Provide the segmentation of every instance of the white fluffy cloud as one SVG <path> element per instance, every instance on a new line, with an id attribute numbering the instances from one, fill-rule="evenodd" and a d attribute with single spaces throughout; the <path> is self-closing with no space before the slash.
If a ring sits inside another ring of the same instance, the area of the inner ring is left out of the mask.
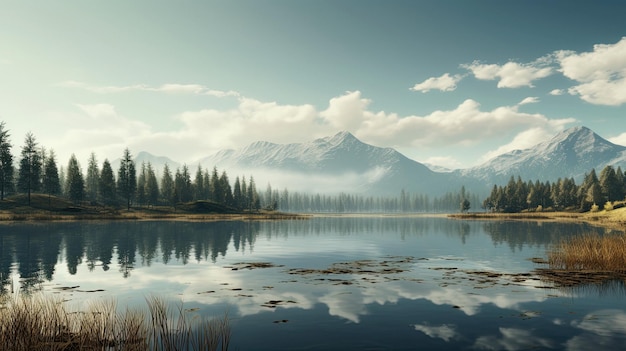
<path id="1" fill-rule="evenodd" d="M 497 88 L 506 88 L 533 87 L 532 81 L 547 77 L 553 73 L 553 68 L 548 66 L 549 59 L 541 58 L 531 63 L 525 64 L 510 61 L 503 65 L 493 64 L 484 64 L 476 60 L 470 64 L 464 64 L 460 66 L 470 71 L 477 79 L 484 80 L 493 80 L 498 79 Z"/>
<path id="2" fill-rule="evenodd" d="M 451 76 L 448 72 L 439 77 L 433 77 L 429 78 L 422 82 L 414 85 L 410 90 L 415 91 L 419 91 L 425 93 L 431 90 L 438 90 L 446 92 L 455 90 L 459 81 L 464 77 L 460 75 Z"/>
<path id="3" fill-rule="evenodd" d="M 117 158 L 126 146 L 135 152 L 148 151 L 157 155 L 167 156 L 179 162 L 192 162 L 226 148 L 241 148 L 255 141 L 268 141 L 276 143 L 290 143 L 308 141 L 344 130 L 351 132 L 365 142 L 375 145 L 408 149 L 418 147 L 422 150 L 435 150 L 441 147 L 465 146 L 489 143 L 494 139 L 513 133 L 520 133 L 513 142 L 492 152 L 506 151 L 524 146 L 562 128 L 566 124 L 575 121 L 571 119 L 552 120 L 543 115 L 519 112 L 519 105 L 482 109 L 477 101 L 469 99 L 450 110 L 437 110 L 422 116 L 415 115 L 403 116 L 393 113 L 372 110 L 370 100 L 363 97 L 359 91 L 352 91 L 330 99 L 327 108 L 320 110 L 310 104 L 290 105 L 264 101 L 239 96 L 234 107 L 221 109 L 205 109 L 181 112 L 173 116 L 180 126 L 169 130 L 156 130 L 150 125 L 119 113 L 111 104 L 77 105 L 79 112 L 71 121 L 64 120 L 63 125 L 77 126 L 64 131 L 63 149 L 84 151 L 86 160 L 89 151 L 95 151 L 100 158 Z M 162 91 L 185 91 L 195 94 L 205 88 L 189 85 L 164 85 Z M 432 163 L 453 168 L 461 168 L 459 162 L 447 152 L 446 158 L 431 159 Z M 527 98 L 524 103 L 536 102 L 535 98 Z M 56 140 L 45 144 L 52 146 L 60 142 Z"/>
<path id="4" fill-rule="evenodd" d="M 549 94 L 555 96 L 563 95 L 565 91 L 562 89 L 554 89 L 550 91 Z"/>
<path id="5" fill-rule="evenodd" d="M 615 44 L 595 44 L 592 52 L 577 53 L 572 51 L 560 51 L 555 54 L 560 64 L 560 71 L 567 77 L 579 83 L 568 90 L 570 94 L 579 96 L 585 101 L 595 104 L 617 106 L 626 103 L 626 36 Z"/>

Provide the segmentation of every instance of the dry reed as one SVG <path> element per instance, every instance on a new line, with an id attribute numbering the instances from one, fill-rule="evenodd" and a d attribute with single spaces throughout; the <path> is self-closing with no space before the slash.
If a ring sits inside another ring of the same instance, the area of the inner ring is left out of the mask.
<path id="1" fill-rule="evenodd" d="M 622 234 L 616 235 L 606 235 L 602 236 L 595 234 L 588 234 L 563 241 L 548 253 L 548 262 L 551 268 L 555 269 L 574 270 L 610 271 L 623 273 L 626 269 L 626 235 Z"/>
<path id="2" fill-rule="evenodd" d="M 28 351 L 47 350 L 105 350 L 110 351 L 127 350 L 131 351 L 140 350 L 227 350 L 230 342 L 230 328 L 227 316 L 217 319 L 189 318 L 181 303 L 174 311 L 163 299 L 153 297 L 148 299 L 148 310 L 129 310 L 118 312 L 115 301 L 98 302 L 91 304 L 85 311 L 77 312 L 68 310 L 65 303 L 58 297 L 42 296 L 5 296 L 0 297 L 0 350 Z"/>

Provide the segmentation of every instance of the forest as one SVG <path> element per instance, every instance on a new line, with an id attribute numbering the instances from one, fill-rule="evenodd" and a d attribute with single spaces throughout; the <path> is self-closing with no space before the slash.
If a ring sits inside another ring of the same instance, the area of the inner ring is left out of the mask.
<path id="1" fill-rule="evenodd" d="M 494 185 L 490 194 L 482 203 L 482 207 L 488 211 L 512 213 L 526 211 L 559 210 L 582 211 L 597 211 L 603 209 L 612 210 L 615 201 L 623 201 L 626 195 L 626 176 L 620 166 L 616 169 L 609 165 L 602 170 L 598 178 L 595 168 L 585 175 L 582 183 L 578 186 L 573 178 L 559 178 L 556 182 L 524 181 L 520 178 L 511 177 L 508 183 L 504 186 Z"/>
<path id="2" fill-rule="evenodd" d="M 76 205 L 108 206 L 119 208 L 169 206 L 196 201 L 209 201 L 241 211 L 280 210 L 286 212 L 318 212 L 349 213 L 395 212 L 399 213 L 420 212 L 444 212 L 468 210 L 471 203 L 476 204 L 480 203 L 478 196 L 468 192 L 463 188 L 458 192 L 449 192 L 440 197 L 430 198 L 426 195 L 408 193 L 403 190 L 398 196 L 370 196 L 359 194 L 315 194 L 291 192 L 287 189 L 275 189 L 268 183 L 265 191 L 259 192 L 253 176 L 236 176 L 232 182 L 226 171 L 219 172 L 215 166 L 210 170 L 199 165 L 193 173 L 186 164 L 172 171 L 166 164 L 159 180 L 151 163 L 136 164 L 130 151 L 127 147 L 121 156 L 119 169 L 114 170 L 107 158 L 100 165 L 94 152 L 88 159 L 85 174 L 75 155 L 71 156 L 66 167 L 60 166 L 54 152 L 39 144 L 32 133 L 27 133 L 17 163 L 11 151 L 13 146 L 9 140 L 10 135 L 4 122 L 0 122 L 0 201 L 13 194 L 25 194 L 30 205 L 31 194 L 36 193 L 66 198 Z M 466 205 L 463 210 L 459 207 L 464 201 Z"/>

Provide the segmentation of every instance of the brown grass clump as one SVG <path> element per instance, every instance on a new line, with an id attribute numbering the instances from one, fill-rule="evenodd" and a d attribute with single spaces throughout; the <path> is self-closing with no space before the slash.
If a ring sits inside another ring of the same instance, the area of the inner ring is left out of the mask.
<path id="1" fill-rule="evenodd" d="M 163 299 L 156 298 L 148 298 L 148 311 L 134 310 L 118 311 L 114 301 L 93 303 L 86 311 L 76 312 L 68 310 L 64 302 L 59 297 L 0 296 L 0 350 L 28 351 L 35 350 L 202 350 L 227 350 L 230 342 L 230 328 L 227 318 L 207 320 L 199 318 L 189 319 L 181 304 L 174 314 Z"/>
<path id="2" fill-rule="evenodd" d="M 618 235 L 610 235 L 600 236 L 596 234 L 576 237 L 560 243 L 555 249 L 548 253 L 548 262 L 551 269 L 580 270 L 610 271 L 622 273 L 626 270 L 626 235 L 622 234 Z"/>

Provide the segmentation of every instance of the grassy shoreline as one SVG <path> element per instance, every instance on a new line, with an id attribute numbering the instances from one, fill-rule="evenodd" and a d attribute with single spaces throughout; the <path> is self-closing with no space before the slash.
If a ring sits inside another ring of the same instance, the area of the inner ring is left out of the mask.
<path id="1" fill-rule="evenodd" d="M 0 307 L 3 311 L 0 315 L 0 349 L 20 351 L 43 350 L 129 350 L 133 351 L 158 350 L 228 350 L 231 337 L 231 330 L 228 317 L 208 319 L 183 308 L 182 303 L 173 308 L 163 299 L 156 297 L 146 298 L 147 309 L 126 309 L 118 310 L 115 299 L 93 302 L 85 309 L 76 310 L 69 307 L 60 296 L 2 295 L 0 299 Z"/>
<path id="2" fill-rule="evenodd" d="M 499 220 L 534 221 L 571 222 L 586 223 L 607 228 L 621 230 L 626 230 L 626 207 L 621 208 L 608 211 L 605 210 L 596 212 L 535 212 L 513 213 L 489 213 L 485 212 L 475 213 L 460 213 L 447 215 L 449 218 L 467 220 Z"/>
<path id="3" fill-rule="evenodd" d="M 233 208 L 206 201 L 196 201 L 188 203 L 182 203 L 175 206 L 141 206 L 133 207 L 129 210 L 99 205 L 90 205 L 86 204 L 76 205 L 64 199 L 40 194 L 32 194 L 30 206 L 25 196 L 19 195 L 0 201 L 0 223 L 52 221 L 100 221 L 133 220 L 204 221 L 253 220 L 272 220 L 305 219 L 310 217 L 306 215 L 261 210 L 257 211 L 239 211 Z"/>

